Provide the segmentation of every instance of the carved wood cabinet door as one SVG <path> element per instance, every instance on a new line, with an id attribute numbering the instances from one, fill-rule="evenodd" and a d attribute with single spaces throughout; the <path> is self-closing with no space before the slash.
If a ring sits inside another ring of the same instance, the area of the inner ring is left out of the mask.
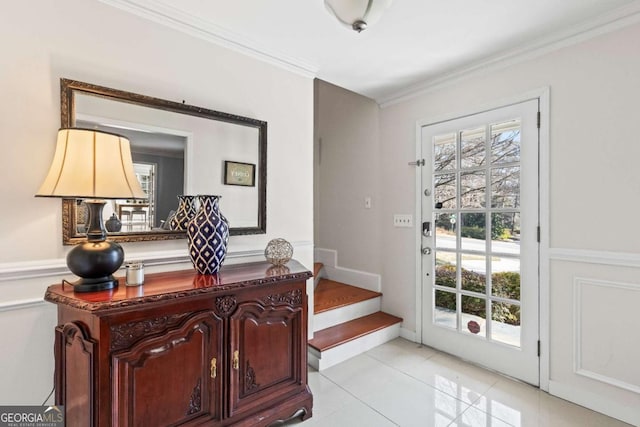
<path id="1" fill-rule="evenodd" d="M 250 302 L 240 304 L 230 319 L 230 346 L 229 350 L 230 372 L 230 402 L 229 415 L 232 416 L 249 411 L 274 399 L 292 396 L 306 389 L 306 366 L 302 366 L 301 361 L 306 360 L 301 353 L 304 349 L 303 337 L 304 311 L 298 297 L 286 305 L 275 304 L 267 298 L 262 303 Z"/>
<path id="2" fill-rule="evenodd" d="M 188 425 L 221 420 L 223 400 L 221 355 L 222 345 L 222 320 L 211 310 L 189 315 L 158 333 L 149 335 L 126 349 L 112 353 L 113 380 L 112 385 L 112 425 L 127 426 L 151 426 Z M 161 324 L 167 323 L 166 316 L 155 320 Z M 126 327 L 134 329 L 140 327 L 133 322 Z"/>

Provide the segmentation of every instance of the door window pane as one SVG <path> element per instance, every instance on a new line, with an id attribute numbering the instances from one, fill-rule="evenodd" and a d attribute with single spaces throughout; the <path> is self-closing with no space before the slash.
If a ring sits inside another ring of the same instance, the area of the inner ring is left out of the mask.
<path id="1" fill-rule="evenodd" d="M 493 340 L 518 347 L 520 347 L 521 338 L 520 335 L 521 330 L 520 321 L 520 307 L 519 305 L 500 302 L 492 302 L 492 325 L 491 323 L 492 332 L 491 336 Z"/>
<path id="2" fill-rule="evenodd" d="M 447 327 L 454 329 L 457 327 L 456 300 L 456 293 L 439 290 L 435 290 L 434 324 Z"/>
<path id="3" fill-rule="evenodd" d="M 510 167 L 508 168 L 491 168 L 491 175 L 492 207 L 497 208 L 520 208 L 520 167 Z"/>
<path id="4" fill-rule="evenodd" d="M 491 248 L 492 252 L 496 252 L 515 255 L 520 254 L 520 214 L 516 212 L 491 213 Z"/>
<path id="5" fill-rule="evenodd" d="M 451 170 L 456 169 L 456 134 L 454 133 L 434 137 L 433 141 L 434 149 L 434 171 Z"/>
<path id="6" fill-rule="evenodd" d="M 456 228 L 457 224 L 456 215 L 451 213 L 436 213 L 435 218 L 435 244 L 437 248 L 441 248 L 455 250 L 457 246 L 456 235 Z"/>
<path id="7" fill-rule="evenodd" d="M 485 126 L 474 129 L 462 131 L 460 132 L 461 150 L 461 168 L 469 168 L 478 167 L 484 165 L 486 157 L 485 130 Z"/>
<path id="8" fill-rule="evenodd" d="M 485 171 L 477 171 L 473 172 L 461 173 L 460 178 L 460 195 L 461 209 L 466 209 L 483 208 L 485 204 L 486 176 Z"/>
<path id="9" fill-rule="evenodd" d="M 485 223 L 486 213 L 461 213 L 460 227 L 461 243 L 462 250 L 486 252 L 486 221 Z"/>
<path id="10" fill-rule="evenodd" d="M 434 189 L 435 195 L 434 200 L 436 204 L 440 203 L 442 204 L 441 208 L 448 209 L 456 209 L 456 174 L 443 174 L 434 176 Z"/>
<path id="11" fill-rule="evenodd" d="M 482 255 L 468 254 L 463 253 L 461 256 L 461 289 L 486 294 L 486 256 Z"/>
<path id="12" fill-rule="evenodd" d="M 461 310 L 461 327 L 463 332 L 486 338 L 486 300 L 483 298 L 473 297 L 465 295 L 461 295 L 461 301 L 462 305 Z"/>
<path id="13" fill-rule="evenodd" d="M 491 128 L 491 164 L 520 162 L 520 119 L 492 125 Z"/>
<path id="14" fill-rule="evenodd" d="M 520 262 L 519 258 L 495 257 L 492 258 L 492 272 L 491 281 L 492 295 L 518 301 L 520 300 Z"/>
<path id="15" fill-rule="evenodd" d="M 456 288 L 456 254 L 452 252 L 448 252 L 436 251 L 435 281 L 435 285 Z"/>

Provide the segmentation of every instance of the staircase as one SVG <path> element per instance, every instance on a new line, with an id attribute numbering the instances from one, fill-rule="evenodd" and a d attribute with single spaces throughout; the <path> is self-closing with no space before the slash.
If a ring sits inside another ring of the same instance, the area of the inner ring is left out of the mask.
<path id="1" fill-rule="evenodd" d="M 399 336 L 402 319 L 380 311 L 382 294 L 335 281 L 322 277 L 322 264 L 314 263 L 315 286 L 314 297 L 314 338 L 308 342 L 308 354 L 309 364 L 317 370 L 322 370 L 355 356 Z"/>

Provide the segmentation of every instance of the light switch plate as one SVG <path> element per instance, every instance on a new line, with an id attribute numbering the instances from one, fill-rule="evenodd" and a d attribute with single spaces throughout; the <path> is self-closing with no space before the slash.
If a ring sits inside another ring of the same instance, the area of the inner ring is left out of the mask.
<path id="1" fill-rule="evenodd" d="M 410 214 L 394 214 L 393 218 L 394 222 L 394 227 L 398 227 L 411 228 L 413 227 L 413 216 Z"/>

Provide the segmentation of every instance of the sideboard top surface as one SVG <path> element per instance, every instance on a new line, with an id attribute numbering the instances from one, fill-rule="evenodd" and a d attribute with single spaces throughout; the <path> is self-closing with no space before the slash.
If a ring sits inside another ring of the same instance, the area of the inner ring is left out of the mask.
<path id="1" fill-rule="evenodd" d="M 224 266 L 216 275 L 201 275 L 192 270 L 184 270 L 150 274 L 145 275 L 145 284 L 141 286 L 126 286 L 123 277 L 118 278 L 119 286 L 112 290 L 82 293 L 74 293 L 72 285 L 62 283 L 49 286 L 44 299 L 50 302 L 69 306 L 86 311 L 97 312 L 130 307 L 145 303 L 165 301 L 210 293 L 217 293 L 242 288 L 267 285 L 278 282 L 294 280 L 305 280 L 312 277 L 312 273 L 294 259 L 283 266 L 275 266 L 266 262 L 247 263 Z"/>

